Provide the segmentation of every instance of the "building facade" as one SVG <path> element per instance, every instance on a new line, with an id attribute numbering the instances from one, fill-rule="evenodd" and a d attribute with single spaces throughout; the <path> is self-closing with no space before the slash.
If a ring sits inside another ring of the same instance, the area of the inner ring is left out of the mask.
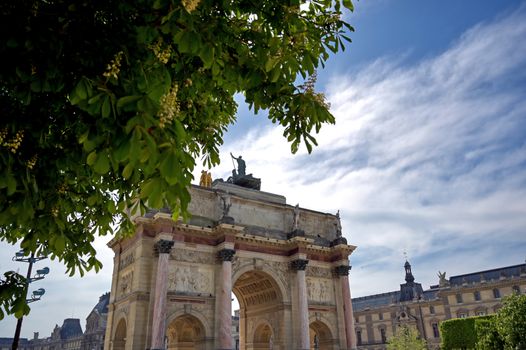
<path id="1" fill-rule="evenodd" d="M 106 322 L 108 310 L 108 305 L 110 297 L 109 293 L 105 293 L 101 297 L 86 319 L 86 330 L 83 332 L 81 327 L 80 320 L 76 318 L 69 318 L 64 320 L 62 326 L 56 325 L 50 337 L 44 338 L 39 338 L 39 333 L 35 331 L 33 339 L 20 339 L 18 349 L 23 350 L 102 350 L 104 346 L 104 339 L 106 327 Z M 5 349 L 11 349 L 13 338 L 0 338 L 0 350 Z"/>
<path id="2" fill-rule="evenodd" d="M 446 279 L 445 273 L 439 273 L 439 283 L 426 290 L 422 288 L 421 284 L 415 282 L 409 262 L 404 264 L 405 274 L 405 283 L 401 284 L 399 290 L 387 293 L 373 295 L 352 299 L 355 321 L 355 327 L 358 349 L 377 350 L 386 349 L 386 342 L 396 331 L 402 325 L 408 325 L 418 330 L 420 337 L 426 340 L 430 349 L 438 349 L 440 342 L 439 324 L 444 320 L 485 315 L 496 313 L 502 304 L 502 298 L 513 293 L 526 293 L 526 264 L 510 266 L 455 276 Z"/>
<path id="3" fill-rule="evenodd" d="M 172 220 L 172 214 L 166 211 L 150 211 L 144 216 L 135 218 L 136 233 L 133 237 L 112 241 L 109 245 L 115 253 L 112 284 L 105 349 L 192 349 L 205 350 L 238 348 L 243 350 L 262 349 L 286 350 L 293 349 L 354 349 L 355 343 L 349 281 L 349 256 L 355 248 L 342 237 L 339 216 L 287 205 L 283 196 L 225 182 L 215 181 L 212 187 L 192 186 L 189 210 L 193 217 L 187 222 Z M 232 292 L 238 299 L 240 308 L 233 331 L 232 312 Z"/>

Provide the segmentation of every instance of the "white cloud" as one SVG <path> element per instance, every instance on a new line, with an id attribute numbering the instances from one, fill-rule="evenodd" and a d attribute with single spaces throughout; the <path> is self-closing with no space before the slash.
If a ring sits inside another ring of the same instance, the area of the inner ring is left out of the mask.
<path id="1" fill-rule="evenodd" d="M 329 83 L 327 94 L 338 124 L 324 127 L 318 137 L 319 145 L 309 157 L 304 152 L 292 157 L 278 127 L 250 130 L 244 139 L 225 145 L 224 156 L 231 150 L 242 153 L 247 162 L 247 170 L 262 178 L 264 190 L 285 194 L 289 203 L 322 211 L 334 212 L 341 208 L 346 233 L 350 243 L 359 245 L 352 259 L 357 267 L 353 280 L 354 296 L 395 289 L 403 280 L 402 251 L 407 250 L 422 281 L 428 284 L 436 282 L 435 270 L 448 268 L 453 274 L 469 272 L 452 263 L 460 253 L 463 267 L 476 270 L 523 262 L 526 244 L 526 102 L 524 86 L 526 79 L 526 11 L 522 7 L 514 13 L 490 23 L 482 23 L 466 32 L 447 51 L 411 66 L 402 59 L 380 58 L 355 75 L 334 77 Z M 232 166 L 226 156 L 217 172 L 224 175 Z"/>

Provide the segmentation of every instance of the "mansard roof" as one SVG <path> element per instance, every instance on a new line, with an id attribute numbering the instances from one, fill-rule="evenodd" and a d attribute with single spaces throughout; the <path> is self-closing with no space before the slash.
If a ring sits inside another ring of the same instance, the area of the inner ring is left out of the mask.
<path id="1" fill-rule="evenodd" d="M 97 311 L 100 314 L 104 314 L 108 313 L 108 307 L 110 295 L 109 291 L 100 297 L 98 302 L 93 309 L 93 311 Z"/>
<path id="2" fill-rule="evenodd" d="M 65 319 L 63 324 L 60 330 L 60 338 L 63 339 L 67 339 L 83 335 L 82 329 L 80 323 L 80 319 L 74 318 L 69 318 Z"/>
<path id="3" fill-rule="evenodd" d="M 502 277 L 503 278 L 518 277 L 522 274 L 526 274 L 526 264 L 518 264 L 520 265 L 515 265 L 488 270 L 475 272 L 467 274 L 459 275 L 450 277 L 449 280 L 451 286 L 460 286 L 466 283 L 470 284 L 477 283 L 484 281 L 498 280 Z"/>
<path id="4" fill-rule="evenodd" d="M 389 292 L 361 297 L 355 298 L 352 299 L 353 311 L 362 311 L 368 308 L 377 308 L 397 303 L 400 297 L 400 291 Z"/>

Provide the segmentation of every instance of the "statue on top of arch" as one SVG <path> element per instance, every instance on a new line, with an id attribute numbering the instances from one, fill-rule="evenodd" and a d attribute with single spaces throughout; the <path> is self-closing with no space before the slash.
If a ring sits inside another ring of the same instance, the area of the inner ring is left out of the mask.
<path id="1" fill-rule="evenodd" d="M 233 162 L 236 161 L 237 163 L 237 171 L 234 164 L 232 172 L 232 176 L 228 178 L 227 182 L 243 187 L 258 190 L 260 190 L 261 184 L 261 179 L 252 177 L 252 174 L 246 174 L 246 163 L 242 156 L 235 157 L 231 152 L 230 154 Z"/>

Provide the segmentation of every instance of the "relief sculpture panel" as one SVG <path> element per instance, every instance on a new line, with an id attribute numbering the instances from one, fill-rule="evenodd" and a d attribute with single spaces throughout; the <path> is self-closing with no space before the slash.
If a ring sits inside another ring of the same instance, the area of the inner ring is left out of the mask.
<path id="1" fill-rule="evenodd" d="M 133 271 L 131 271 L 121 276 L 121 280 L 119 288 L 119 293 L 121 296 L 127 294 L 131 292 L 131 290 L 133 279 Z"/>
<path id="2" fill-rule="evenodd" d="M 183 293 L 195 293 L 212 294 L 214 293 L 213 272 L 212 268 L 197 266 L 180 265 L 176 266 L 171 266 L 169 270 L 168 285 L 168 290 Z"/>
<path id="3" fill-rule="evenodd" d="M 178 249 L 172 249 L 170 255 L 171 259 L 178 261 L 187 262 L 191 262 L 203 264 L 214 264 L 216 259 L 215 255 L 211 253 L 195 251 L 186 249 L 176 248 Z"/>
<path id="4" fill-rule="evenodd" d="M 307 287 L 308 299 L 309 301 L 326 303 L 324 302 L 330 302 L 334 300 L 334 295 L 333 284 L 332 280 L 328 279 L 317 278 L 307 277 L 306 281 L 307 283 Z"/>
<path id="5" fill-rule="evenodd" d="M 309 266 L 309 264 L 306 268 L 306 276 L 311 277 L 331 278 L 332 277 L 332 273 L 330 269 L 331 268 L 326 268 L 314 266 Z"/>

